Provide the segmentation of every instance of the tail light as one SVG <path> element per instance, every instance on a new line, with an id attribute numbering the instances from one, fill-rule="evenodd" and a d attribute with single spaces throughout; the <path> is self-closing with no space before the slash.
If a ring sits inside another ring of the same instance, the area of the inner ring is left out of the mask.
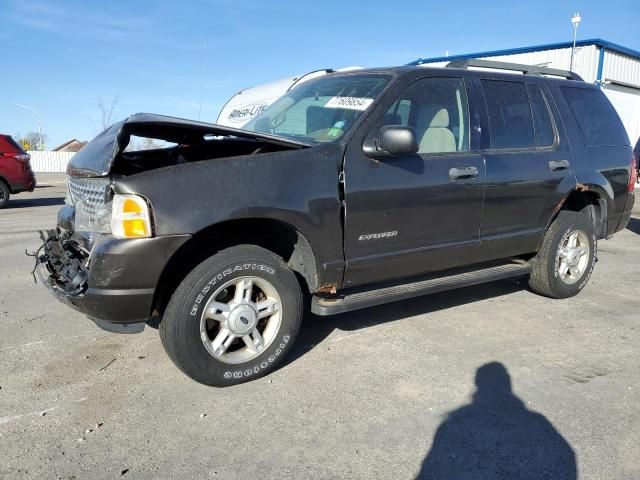
<path id="1" fill-rule="evenodd" d="M 640 159 L 637 159 L 634 154 L 632 156 L 630 168 L 630 175 L 628 187 L 628 192 L 634 192 L 635 185 L 638 179 L 638 170 L 637 172 L 638 165 L 637 163 Z"/>
<path id="2" fill-rule="evenodd" d="M 21 162 L 25 163 L 29 162 L 30 158 L 29 154 L 18 153 L 8 152 L 9 153 L 4 153 L 5 156 L 13 158 Z"/>

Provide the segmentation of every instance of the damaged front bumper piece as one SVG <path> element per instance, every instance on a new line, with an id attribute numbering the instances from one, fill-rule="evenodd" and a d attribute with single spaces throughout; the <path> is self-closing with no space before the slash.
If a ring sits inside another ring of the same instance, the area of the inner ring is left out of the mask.
<path id="1" fill-rule="evenodd" d="M 142 331 L 148 318 L 153 299 L 154 288 L 108 288 L 92 287 L 91 280 L 96 274 L 89 269 L 92 256 L 71 233 L 58 230 L 49 230 L 41 233 L 43 243 L 36 255 L 36 263 L 35 272 L 40 280 L 54 297 L 63 303 L 83 313 L 104 330 L 119 333 L 137 333 Z M 99 262 L 102 271 L 118 267 L 110 264 L 108 255 Z M 100 250 L 104 252 L 104 244 Z"/>

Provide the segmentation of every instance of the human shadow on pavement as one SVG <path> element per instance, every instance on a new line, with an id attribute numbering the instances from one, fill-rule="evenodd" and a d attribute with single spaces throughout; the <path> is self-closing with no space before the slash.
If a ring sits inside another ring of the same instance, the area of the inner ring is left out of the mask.
<path id="1" fill-rule="evenodd" d="M 544 416 L 527 409 L 524 404 L 512 391 L 510 377 L 504 365 L 493 361 L 477 369 L 475 382 L 477 389 L 473 396 L 472 403 L 450 412 L 435 434 L 431 449 L 424 460 L 418 479 L 457 480 L 474 479 L 532 479 L 575 480 L 577 476 L 576 456 L 570 445 Z"/>
<path id="2" fill-rule="evenodd" d="M 527 281 L 523 278 L 510 278 L 493 282 L 414 298 L 332 316 L 318 316 L 308 313 L 303 321 L 298 339 L 283 363 L 282 367 L 294 362 L 317 346 L 335 330 L 348 331 L 354 331 L 415 316 L 452 308 L 470 303 L 513 293 L 527 288 Z"/>
<path id="3" fill-rule="evenodd" d="M 640 220 L 635 218 L 631 218 L 627 226 L 627 229 L 635 233 L 636 234 L 640 235 Z"/>

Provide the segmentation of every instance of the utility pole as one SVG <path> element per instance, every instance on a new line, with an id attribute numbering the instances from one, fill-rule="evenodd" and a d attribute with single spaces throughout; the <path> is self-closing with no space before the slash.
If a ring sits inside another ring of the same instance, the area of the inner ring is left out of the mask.
<path id="1" fill-rule="evenodd" d="M 36 114 L 38 127 L 38 138 L 39 144 L 37 150 L 40 150 L 42 147 L 42 139 L 41 126 L 40 115 L 39 111 L 32 107 L 22 104 L 14 104 L 17 106 L 24 109 L 31 111 Z"/>
<path id="2" fill-rule="evenodd" d="M 201 121 L 201 115 L 202 107 L 204 92 L 206 75 L 207 63 L 207 38 L 204 39 L 203 63 L 203 70 L 201 88 L 201 92 L 199 105 L 198 120 Z"/>
<path id="3" fill-rule="evenodd" d="M 575 13 L 571 20 L 574 29 L 574 33 L 572 49 L 571 53 L 570 66 L 569 70 L 571 71 L 573 70 L 574 56 L 575 52 L 577 35 L 577 31 L 579 24 L 581 21 L 581 17 L 579 13 Z"/>

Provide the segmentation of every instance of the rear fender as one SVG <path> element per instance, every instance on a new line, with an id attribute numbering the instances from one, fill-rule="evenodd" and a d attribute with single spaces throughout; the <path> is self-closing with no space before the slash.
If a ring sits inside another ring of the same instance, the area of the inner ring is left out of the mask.
<path id="1" fill-rule="evenodd" d="M 549 228 L 551 224 L 555 219 L 560 211 L 567 208 L 567 205 L 571 197 L 577 193 L 582 193 L 591 194 L 597 202 L 599 208 L 600 218 L 600 225 L 596 226 L 598 237 L 603 238 L 607 237 L 608 223 L 608 213 L 613 203 L 613 191 L 608 183 L 600 184 L 588 183 L 590 184 L 578 183 L 575 189 L 571 190 L 557 205 L 547 223 L 545 231 Z M 592 211 L 591 215 L 593 219 L 594 214 Z"/>

